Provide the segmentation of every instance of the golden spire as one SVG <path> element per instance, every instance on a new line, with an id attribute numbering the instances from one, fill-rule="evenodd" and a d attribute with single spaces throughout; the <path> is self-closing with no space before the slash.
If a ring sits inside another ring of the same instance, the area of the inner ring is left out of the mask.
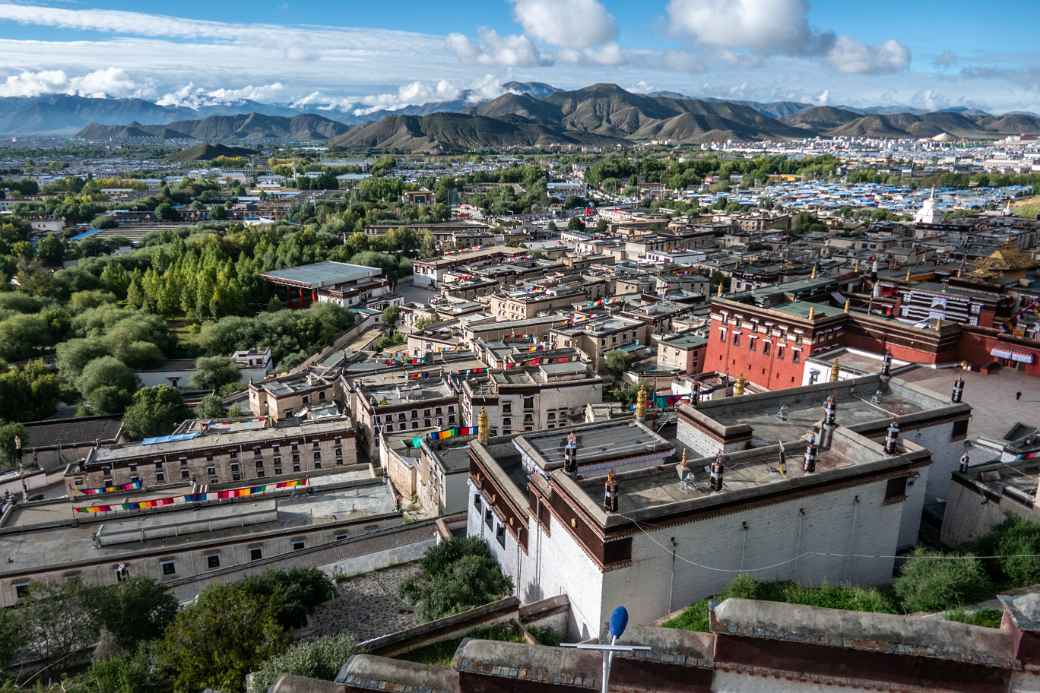
<path id="1" fill-rule="evenodd" d="M 718 297 L 723 297 L 724 283 L 720 282 L 718 286 L 717 294 L 715 295 Z"/>
<path id="2" fill-rule="evenodd" d="M 905 276 L 905 281 L 909 282 L 910 280 L 911 282 L 911 270 L 909 266 L 908 265 Z"/>
<path id="3" fill-rule="evenodd" d="M 835 383 L 839 382 L 840 368 L 840 363 L 838 359 L 835 359 L 832 363 L 830 373 L 830 382 Z"/>
<path id="4" fill-rule="evenodd" d="M 645 386 L 640 386 L 637 393 L 635 412 L 636 418 L 641 421 L 645 416 L 647 404 L 647 394 Z"/>
<path id="5" fill-rule="evenodd" d="M 850 305 L 850 299 L 846 298 L 844 303 L 843 312 L 845 313 L 849 313 Z"/>
<path id="6" fill-rule="evenodd" d="M 478 417 L 478 440 L 483 444 L 488 444 L 490 435 L 489 418 L 486 408 L 482 407 Z"/>
<path id="7" fill-rule="evenodd" d="M 808 318 L 810 321 L 814 319 L 815 315 L 815 307 L 810 305 L 808 314 Z"/>
<path id="8" fill-rule="evenodd" d="M 747 382 L 747 380 L 745 376 L 742 372 L 737 379 L 734 384 L 733 392 L 734 396 L 744 396 Z"/>
<path id="9" fill-rule="evenodd" d="M 852 271 L 858 273 L 860 270 L 860 265 L 859 258 L 855 258 L 854 261 Z"/>
<path id="10" fill-rule="evenodd" d="M 816 279 L 817 277 L 817 265 L 814 264 L 812 268 L 811 277 L 811 279 Z"/>

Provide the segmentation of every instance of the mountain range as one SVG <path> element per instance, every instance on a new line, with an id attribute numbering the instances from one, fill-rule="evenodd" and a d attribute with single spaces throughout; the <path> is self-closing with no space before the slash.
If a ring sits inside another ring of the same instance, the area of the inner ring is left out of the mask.
<path id="1" fill-rule="evenodd" d="M 194 108 L 158 105 L 141 99 L 102 99 L 60 95 L 0 99 L 0 134 L 61 133 L 98 141 L 183 140 L 253 144 L 280 141 L 320 141 L 347 148 L 368 148 L 407 151 L 451 151 L 475 148 L 561 144 L 620 144 L 659 141 L 678 143 L 818 137 L 922 138 L 940 136 L 959 139 L 995 139 L 1011 134 L 1040 133 L 1040 117 L 1031 113 L 990 114 L 966 107 L 927 112 L 909 108 L 879 107 L 867 109 L 791 102 L 756 102 L 688 97 L 675 92 L 633 93 L 612 84 L 598 84 L 575 90 L 564 90 L 539 82 L 506 82 L 501 97 L 481 100 L 472 92 L 462 92 L 457 99 L 388 110 L 308 105 L 269 104 L 247 101 Z"/>

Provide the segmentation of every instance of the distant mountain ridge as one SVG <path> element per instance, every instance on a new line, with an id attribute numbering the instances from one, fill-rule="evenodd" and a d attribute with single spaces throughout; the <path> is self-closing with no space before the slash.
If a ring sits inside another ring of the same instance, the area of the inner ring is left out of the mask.
<path id="1" fill-rule="evenodd" d="M 186 140 L 207 143 L 233 142 L 248 143 L 267 143 L 293 141 L 326 141 L 346 133 L 350 126 L 313 114 L 304 114 L 291 117 L 273 116 L 256 113 L 242 115 L 212 116 L 203 119 L 179 121 L 167 124 L 147 125 L 136 123 L 125 125 L 107 125 L 92 123 L 78 132 L 76 136 L 82 139 L 105 142 L 177 141 Z"/>
<path id="2" fill-rule="evenodd" d="M 930 112 L 912 108 L 823 106 L 793 101 L 757 102 L 691 97 L 674 92 L 633 93 L 613 84 L 597 84 L 566 91 L 545 83 L 512 81 L 501 84 L 502 96 L 481 100 L 473 91 L 462 91 L 456 99 L 386 110 L 315 104 L 281 105 L 244 101 L 192 109 L 181 106 L 162 106 L 139 99 L 94 99 L 67 95 L 0 99 L 0 134 L 60 133 L 107 141 L 130 141 L 138 139 L 255 142 L 296 139 L 333 141 L 344 146 L 396 148 L 406 151 L 445 150 L 484 146 L 522 146 L 528 142 L 559 143 L 613 142 L 620 144 L 653 141 L 684 143 L 812 137 L 922 138 L 940 135 L 964 139 L 995 139 L 1006 135 L 1040 133 L 1040 117 L 1029 112 L 993 115 L 968 107 L 954 107 Z M 450 113 L 476 119 L 469 123 L 457 118 L 430 118 Z M 275 124 L 263 118 L 283 118 L 296 124 Z M 295 120 L 306 116 L 317 117 L 320 121 Z M 480 118 L 502 121 L 493 126 Z"/>

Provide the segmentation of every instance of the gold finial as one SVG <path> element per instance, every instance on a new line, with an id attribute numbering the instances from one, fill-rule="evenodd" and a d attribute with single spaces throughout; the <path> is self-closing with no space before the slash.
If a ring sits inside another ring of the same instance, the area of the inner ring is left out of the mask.
<path id="1" fill-rule="evenodd" d="M 840 363 L 838 359 L 835 359 L 832 363 L 830 374 L 830 382 L 835 383 L 839 382 L 840 368 Z"/>
<path id="2" fill-rule="evenodd" d="M 843 312 L 845 313 L 849 313 L 850 305 L 850 299 L 846 298 L 844 303 Z"/>
<path id="3" fill-rule="evenodd" d="M 478 416 L 478 440 L 483 444 L 488 444 L 490 435 L 489 418 L 486 408 L 482 408 Z"/>
<path id="4" fill-rule="evenodd" d="M 745 376 L 742 372 L 737 379 L 734 384 L 733 392 L 734 396 L 743 396 L 745 393 L 747 381 Z"/>
<path id="5" fill-rule="evenodd" d="M 635 413 L 638 420 L 642 420 L 645 416 L 647 404 L 647 394 L 645 386 L 640 386 L 637 393 Z"/>
<path id="6" fill-rule="evenodd" d="M 858 258 L 856 258 L 855 260 L 854 258 L 853 268 L 853 272 L 859 273 L 860 269 L 860 263 Z"/>
<path id="7" fill-rule="evenodd" d="M 814 319 L 815 315 L 815 307 L 810 305 L 808 314 L 808 318 L 810 321 Z"/>
<path id="8" fill-rule="evenodd" d="M 811 279 L 816 279 L 817 277 L 817 266 L 814 264 L 812 268 L 811 277 Z"/>
<path id="9" fill-rule="evenodd" d="M 909 282 L 910 280 L 911 282 L 911 270 L 909 266 L 906 271 L 905 277 L 905 281 Z"/>
<path id="10" fill-rule="evenodd" d="M 720 282 L 718 286 L 716 297 L 722 297 L 723 295 L 724 287 L 724 283 Z"/>

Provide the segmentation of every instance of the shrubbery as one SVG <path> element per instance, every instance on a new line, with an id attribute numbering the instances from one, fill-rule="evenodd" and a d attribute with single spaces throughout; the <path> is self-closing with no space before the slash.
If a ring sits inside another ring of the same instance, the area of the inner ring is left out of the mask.
<path id="1" fill-rule="evenodd" d="M 316 679 L 332 681 L 337 675 L 341 667 L 353 653 L 355 642 L 349 634 L 338 634 L 295 644 L 283 653 L 272 657 L 258 670 L 253 673 L 249 689 L 251 693 L 265 693 L 282 674 L 293 674 Z"/>
<path id="2" fill-rule="evenodd" d="M 487 546 L 482 539 L 476 537 L 452 538 L 429 549 L 420 562 L 422 573 L 403 584 L 400 592 L 404 598 L 415 606 L 420 617 L 425 620 L 432 620 L 460 612 L 491 602 L 508 594 L 513 588 L 512 580 L 503 574 Z"/>
<path id="3" fill-rule="evenodd" d="M 966 605 L 985 598 L 992 593 L 993 586 L 981 562 L 973 557 L 954 558 L 943 554 L 917 549 L 905 564 L 893 587 L 905 612 L 932 612 Z"/>

